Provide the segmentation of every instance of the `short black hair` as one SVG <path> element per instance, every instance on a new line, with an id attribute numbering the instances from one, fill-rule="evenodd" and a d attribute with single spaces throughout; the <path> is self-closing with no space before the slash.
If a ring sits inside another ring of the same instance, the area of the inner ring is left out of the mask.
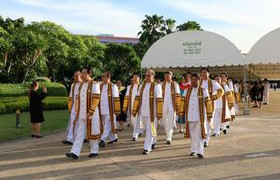
<path id="1" fill-rule="evenodd" d="M 193 73 L 191 77 L 193 78 L 194 77 L 199 78 L 199 75 L 195 73 L 194 74 Z"/>
<path id="2" fill-rule="evenodd" d="M 208 72 L 210 72 L 210 71 L 208 67 L 202 67 L 200 70 L 201 73 L 204 69 L 205 70 Z"/>
<path id="3" fill-rule="evenodd" d="M 220 77 L 219 73 L 218 75 L 217 73 L 215 76 L 214 74 L 214 79 L 217 77 L 221 78 Z"/>
<path id="4" fill-rule="evenodd" d="M 91 67 L 86 66 L 82 68 L 84 69 L 82 70 L 86 70 L 88 74 L 92 75 L 93 71 Z"/>
<path id="5" fill-rule="evenodd" d="M 165 74 L 169 74 L 169 75 L 173 76 L 173 73 L 170 71 L 166 71 Z"/>
<path id="6" fill-rule="evenodd" d="M 188 74 L 192 75 L 193 74 L 189 71 L 185 74 L 188 75 Z"/>

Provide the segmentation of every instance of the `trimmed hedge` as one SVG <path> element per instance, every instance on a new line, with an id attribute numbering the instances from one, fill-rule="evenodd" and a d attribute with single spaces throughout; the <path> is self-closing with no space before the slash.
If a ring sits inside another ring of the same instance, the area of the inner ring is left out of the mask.
<path id="1" fill-rule="evenodd" d="M 21 111 L 28 111 L 29 109 L 29 100 L 27 96 L 21 96 L 17 97 L 0 97 L 0 114 L 12 113 L 16 113 L 15 112 L 18 107 Z M 50 110 L 67 109 L 67 97 L 56 96 L 52 96 L 48 97 L 48 95 L 44 101 L 44 110 Z"/>
<path id="2" fill-rule="evenodd" d="M 0 83 L 0 97 L 12 97 L 23 96 L 27 96 L 28 94 L 28 90 L 30 83 L 16 84 L 6 84 Z M 46 86 L 48 90 L 48 96 L 67 96 L 67 92 L 66 88 L 63 84 L 59 83 L 49 82 L 39 82 L 39 91 L 41 91 L 42 86 Z"/>

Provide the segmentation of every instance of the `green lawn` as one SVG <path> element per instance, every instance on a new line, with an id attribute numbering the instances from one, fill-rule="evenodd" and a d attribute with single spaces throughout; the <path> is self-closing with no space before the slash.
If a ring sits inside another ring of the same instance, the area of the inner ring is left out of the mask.
<path id="1" fill-rule="evenodd" d="M 13 140 L 21 138 L 30 137 L 31 132 L 31 128 L 30 117 L 29 112 L 22 112 L 20 116 L 21 122 L 21 127 L 17 129 L 15 128 L 16 124 L 16 115 L 14 114 L 8 114 L 0 115 L 0 143 L 6 141 Z M 69 114 L 67 110 L 51 110 L 47 111 L 44 111 L 45 122 L 42 123 L 42 127 L 41 129 L 42 135 L 53 131 L 65 129 L 68 123 Z"/>

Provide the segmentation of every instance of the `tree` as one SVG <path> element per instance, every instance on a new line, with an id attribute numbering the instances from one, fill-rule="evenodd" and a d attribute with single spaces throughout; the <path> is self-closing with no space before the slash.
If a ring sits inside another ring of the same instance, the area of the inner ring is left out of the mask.
<path id="1" fill-rule="evenodd" d="M 181 31 L 194 30 L 202 30 L 199 24 L 200 23 L 198 23 L 194 21 L 189 21 L 187 22 L 182 24 L 177 26 L 177 28 L 176 26 L 177 31 Z"/>
<path id="2" fill-rule="evenodd" d="M 32 24 L 28 25 L 30 29 L 42 35 L 43 37 L 46 42 L 46 48 L 44 52 L 44 56 L 45 56 L 47 60 L 47 64 L 49 71 L 49 75 L 48 75 L 54 82 L 56 79 L 56 75 L 57 75 L 60 68 L 64 63 L 66 63 L 72 40 L 72 35 L 66 30 L 61 26 L 51 22 L 47 21 L 42 21 L 44 22 L 33 22 Z"/>
<path id="3" fill-rule="evenodd" d="M 150 15 L 145 15 L 146 20 L 145 18 L 142 22 L 142 24 L 141 26 L 142 30 L 137 34 L 140 35 L 140 42 L 141 42 L 148 45 L 149 47 L 156 41 L 165 35 L 165 34 L 163 31 L 163 27 L 165 22 L 163 18 L 163 16 L 159 16 L 155 14 L 156 15 L 148 16 Z"/>
<path id="4" fill-rule="evenodd" d="M 172 19 L 168 18 L 170 19 L 167 19 L 165 20 L 163 28 L 162 28 L 165 33 L 165 34 L 169 34 L 173 32 L 174 30 L 176 21 Z"/>
<path id="5" fill-rule="evenodd" d="M 139 58 L 134 50 L 131 45 L 127 44 L 117 44 L 111 43 L 106 45 L 104 60 L 102 62 L 103 68 L 105 71 L 109 71 L 112 73 L 112 77 L 116 80 L 121 79 L 121 80 L 125 80 L 131 75 L 135 72 L 139 72 L 140 70 L 140 62 L 141 62 Z"/>

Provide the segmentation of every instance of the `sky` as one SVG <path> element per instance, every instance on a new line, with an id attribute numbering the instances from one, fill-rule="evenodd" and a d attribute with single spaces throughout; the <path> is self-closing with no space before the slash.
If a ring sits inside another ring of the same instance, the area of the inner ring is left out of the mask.
<path id="1" fill-rule="evenodd" d="M 162 15 L 166 18 L 171 18 L 176 20 L 176 25 L 189 21 L 197 21 L 204 30 L 215 32 L 225 37 L 235 44 L 238 49 L 243 53 L 247 53 L 257 40 L 267 33 L 279 27 L 280 27 L 280 0 L 0 0 L 0 15 L 5 18 L 9 17 L 13 19 L 23 17 L 27 23 L 35 21 L 51 21 L 63 26 L 72 33 L 79 34 L 95 35 L 102 34 L 113 34 L 114 36 L 131 37 L 137 37 L 137 33 L 141 30 L 141 22 L 146 14 L 151 15 L 155 14 Z"/>

